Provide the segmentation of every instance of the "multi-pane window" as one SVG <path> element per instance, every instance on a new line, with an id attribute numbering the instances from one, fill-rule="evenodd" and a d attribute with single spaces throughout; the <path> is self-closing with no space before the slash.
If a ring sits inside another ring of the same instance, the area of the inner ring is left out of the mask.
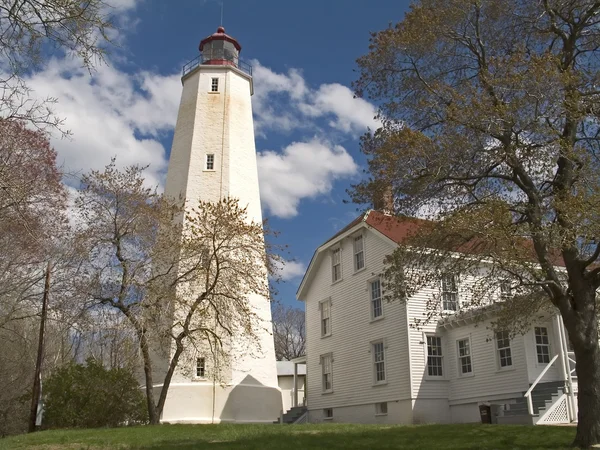
<path id="1" fill-rule="evenodd" d="M 341 248 L 333 249 L 331 253 L 332 265 L 332 281 L 335 282 L 341 279 Z"/>
<path id="2" fill-rule="evenodd" d="M 386 378 L 385 367 L 385 353 L 383 340 L 372 344 L 373 357 L 374 369 L 374 378 L 376 383 L 385 382 Z"/>
<path id="3" fill-rule="evenodd" d="M 496 334 L 496 341 L 498 356 L 498 360 L 500 368 L 503 368 L 512 366 L 512 358 L 509 333 L 506 331 L 497 331 Z"/>
<path id="4" fill-rule="evenodd" d="M 382 316 L 383 312 L 382 307 L 381 281 L 378 279 L 370 282 L 371 314 L 372 318 L 374 319 Z"/>
<path id="5" fill-rule="evenodd" d="M 537 359 L 538 363 L 545 364 L 550 363 L 550 346 L 549 342 L 548 329 L 545 327 L 535 327 L 535 335 L 536 347 Z"/>
<path id="6" fill-rule="evenodd" d="M 327 299 L 320 303 L 321 311 L 321 336 L 327 336 L 331 334 L 331 299 Z"/>
<path id="7" fill-rule="evenodd" d="M 211 83 L 211 92 L 218 92 L 218 88 L 219 80 L 218 78 L 212 78 Z"/>
<path id="8" fill-rule="evenodd" d="M 322 392 L 331 392 L 333 388 L 332 385 L 332 354 L 321 355 L 322 375 Z"/>
<path id="9" fill-rule="evenodd" d="M 472 373 L 472 366 L 471 355 L 470 340 L 467 338 L 456 341 L 458 342 L 458 353 L 459 367 L 460 373 L 464 375 Z"/>
<path id="10" fill-rule="evenodd" d="M 437 336 L 427 336 L 427 372 L 429 376 L 443 376 L 443 358 L 441 337 Z"/>
<path id="11" fill-rule="evenodd" d="M 458 303 L 457 299 L 458 295 L 456 275 L 449 274 L 442 277 L 442 307 L 444 311 L 457 311 L 458 307 Z"/>
<path id="12" fill-rule="evenodd" d="M 214 154 L 207 154 L 206 157 L 206 170 L 214 170 Z"/>
<path id="13" fill-rule="evenodd" d="M 203 378 L 205 377 L 205 358 L 203 357 L 198 357 L 196 360 L 196 377 Z"/>
<path id="14" fill-rule="evenodd" d="M 364 268 L 364 243 L 363 236 L 359 235 L 354 238 L 354 270 L 357 271 Z"/>
<path id="15" fill-rule="evenodd" d="M 510 281 L 503 280 L 500 284 L 500 296 L 501 300 L 507 300 L 511 298 L 512 296 L 512 286 Z"/>
<path id="16" fill-rule="evenodd" d="M 378 415 L 387 415 L 388 411 L 388 407 L 387 402 L 378 402 L 380 403 L 375 403 L 375 414 Z"/>

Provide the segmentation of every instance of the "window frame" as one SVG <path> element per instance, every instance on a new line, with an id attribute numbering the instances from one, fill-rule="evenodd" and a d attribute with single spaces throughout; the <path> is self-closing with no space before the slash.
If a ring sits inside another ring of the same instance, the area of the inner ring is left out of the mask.
<path id="1" fill-rule="evenodd" d="M 343 277 L 342 270 L 342 250 L 340 246 L 332 248 L 330 253 L 331 259 L 331 272 L 332 284 L 336 283 L 341 281 Z M 336 265 L 339 269 L 339 276 L 340 277 L 336 278 Z M 336 254 L 337 256 L 337 263 L 336 260 Z"/>
<path id="2" fill-rule="evenodd" d="M 211 77 L 211 81 L 210 90 L 211 93 L 216 93 L 220 92 L 219 89 L 219 78 L 217 77 Z"/>
<path id="3" fill-rule="evenodd" d="M 387 416 L 388 414 L 388 402 L 376 402 L 375 405 L 375 416 Z"/>
<path id="4" fill-rule="evenodd" d="M 331 297 L 323 300 L 319 302 L 320 316 L 320 322 L 321 338 L 327 337 L 331 336 L 332 331 L 331 308 L 332 304 Z M 324 333 L 324 320 L 328 320 L 328 329 L 326 333 Z M 324 312 L 326 309 L 328 313 L 328 317 L 324 318 Z M 325 305 L 328 307 L 325 309 Z"/>
<path id="5" fill-rule="evenodd" d="M 328 394 L 333 392 L 333 352 L 320 355 L 321 373 L 321 382 L 322 394 Z M 326 387 L 326 375 L 329 375 L 329 380 L 328 378 L 329 386 L 328 390 Z M 329 369 L 328 373 L 325 369 Z"/>
<path id="6" fill-rule="evenodd" d="M 215 164 L 216 160 L 215 155 L 214 153 L 207 153 L 205 156 L 205 160 L 204 171 L 215 171 Z M 209 164 L 212 165 L 212 168 L 209 168 Z"/>
<path id="7" fill-rule="evenodd" d="M 383 293 L 382 285 L 380 277 L 376 277 L 368 280 L 369 304 L 371 322 L 380 320 L 384 318 Z M 378 282 L 378 286 L 379 297 L 375 298 L 373 296 L 373 284 Z M 378 302 L 380 314 L 375 316 L 375 303 Z"/>
<path id="8" fill-rule="evenodd" d="M 500 330 L 494 332 L 495 349 L 497 364 L 497 369 L 500 371 L 512 370 L 514 367 L 513 358 L 510 334 L 507 330 Z M 510 365 L 502 366 L 502 358 L 510 360 Z M 508 346 L 504 347 L 500 347 L 500 341 L 508 341 Z M 501 353 L 503 351 L 508 351 L 508 357 L 506 356 L 503 357 Z M 504 337 L 500 338 L 498 334 L 507 335 Z"/>
<path id="9" fill-rule="evenodd" d="M 372 364 L 372 368 L 373 386 L 384 385 L 388 382 L 387 376 L 386 357 L 386 339 L 378 339 L 370 342 L 370 347 L 372 355 L 371 360 Z M 377 357 L 378 353 L 375 347 L 381 345 L 381 351 L 382 359 L 378 362 Z M 382 372 L 383 374 L 383 379 L 378 380 L 378 378 L 380 371 L 378 368 L 378 364 L 382 364 L 383 368 Z"/>
<path id="10" fill-rule="evenodd" d="M 333 408 L 329 407 L 331 408 L 324 408 L 323 411 L 324 420 L 333 420 Z"/>
<path id="11" fill-rule="evenodd" d="M 458 312 L 460 308 L 459 299 L 459 278 L 457 274 L 448 273 L 443 275 L 440 281 L 441 301 L 441 308 L 442 312 Z M 453 302 L 455 306 L 455 309 L 447 309 L 446 307 L 447 303 L 446 296 L 449 296 L 454 298 Z M 447 290 L 448 286 L 447 280 L 452 280 L 452 290 Z"/>
<path id="12" fill-rule="evenodd" d="M 353 248 L 353 263 L 354 273 L 359 272 L 365 269 L 366 265 L 365 256 L 365 238 L 363 233 L 361 233 L 353 236 L 352 244 Z M 357 261 L 358 262 L 357 258 L 360 253 L 361 257 L 362 266 L 358 267 Z M 360 251 L 357 251 L 357 247 L 356 245 L 358 239 L 361 243 Z"/>
<path id="13" fill-rule="evenodd" d="M 194 375 L 194 379 L 203 380 L 207 379 L 206 378 L 206 358 L 202 356 L 197 356 L 195 359 Z M 200 376 L 198 373 L 199 369 L 201 369 L 202 373 Z"/>
<path id="14" fill-rule="evenodd" d="M 548 365 L 552 358 L 550 353 L 552 353 L 551 348 L 550 336 L 549 327 L 545 326 L 539 326 L 535 325 L 533 332 L 533 340 L 535 348 L 536 354 L 536 365 Z M 536 334 L 537 329 L 546 329 L 546 335 L 547 343 L 538 344 L 537 339 L 537 332 Z M 540 361 L 540 355 L 545 356 L 539 353 L 538 347 L 547 347 L 547 355 L 548 361 Z"/>
<path id="15" fill-rule="evenodd" d="M 499 284 L 499 289 L 500 291 L 499 296 L 499 300 L 502 301 L 510 300 L 513 296 L 513 294 L 512 283 L 508 280 L 502 280 Z M 505 288 L 508 287 L 508 289 Z"/>
<path id="16" fill-rule="evenodd" d="M 438 380 L 445 378 L 444 353 L 443 343 L 442 336 L 434 334 L 424 334 L 425 356 L 425 376 L 427 379 Z M 429 351 L 430 346 L 429 339 L 439 339 L 439 347 L 435 347 L 439 349 L 440 353 L 439 355 L 431 354 L 430 356 Z M 441 372 L 440 374 L 430 374 L 429 367 L 430 369 L 429 358 L 434 358 L 439 359 L 440 364 L 435 366 L 430 366 L 433 367 L 439 368 Z"/>
<path id="17" fill-rule="evenodd" d="M 467 337 L 460 338 L 456 340 L 457 362 L 457 373 L 459 377 L 469 377 L 474 375 L 473 354 L 471 336 L 465 336 Z M 468 354 L 462 355 L 461 354 L 460 342 L 467 342 L 467 346 Z M 463 359 L 468 357 L 468 365 L 471 371 L 467 372 L 463 372 Z"/>

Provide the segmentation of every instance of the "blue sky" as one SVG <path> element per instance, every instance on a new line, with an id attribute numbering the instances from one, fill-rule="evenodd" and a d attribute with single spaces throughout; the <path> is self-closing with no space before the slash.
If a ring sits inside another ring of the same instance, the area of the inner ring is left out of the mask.
<path id="1" fill-rule="evenodd" d="M 358 138 L 368 127 L 378 126 L 374 119 L 375 107 L 366 101 L 353 99 L 349 84 L 357 77 L 355 59 L 368 51 L 369 32 L 380 30 L 402 19 L 409 2 L 394 0 L 305 0 L 301 2 L 266 0 L 225 0 L 223 25 L 242 45 L 241 57 L 253 64 L 255 89 L 253 103 L 263 211 L 274 229 L 281 233 L 277 243 L 289 245 L 287 258 L 294 259 L 283 271 L 284 282 L 280 284 L 278 300 L 302 308 L 295 298 L 295 292 L 315 248 L 356 216 L 358 206 L 342 202 L 348 197 L 344 190 L 360 179 L 365 160 L 359 152 Z M 66 119 L 66 126 L 74 133 L 71 140 L 53 138 L 52 142 L 59 154 L 59 162 L 70 172 L 104 167 L 115 154 L 119 165 L 149 164 L 148 177 L 151 182 L 160 184 L 164 182 L 181 87 L 179 78 L 182 65 L 197 56 L 199 41 L 216 30 L 220 20 L 220 0 L 108 0 L 123 27 L 115 39 L 118 45 L 92 76 L 80 67 L 77 61 L 57 56 L 28 80 L 36 95 L 57 97 L 56 113 Z"/>

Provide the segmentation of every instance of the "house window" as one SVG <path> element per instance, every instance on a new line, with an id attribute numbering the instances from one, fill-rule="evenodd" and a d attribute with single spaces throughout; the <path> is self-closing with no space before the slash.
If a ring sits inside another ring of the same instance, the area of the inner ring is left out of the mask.
<path id="1" fill-rule="evenodd" d="M 322 392 L 332 392 L 332 353 L 325 355 L 321 355 L 322 375 Z"/>
<path id="2" fill-rule="evenodd" d="M 441 337 L 437 336 L 427 336 L 427 372 L 429 376 L 439 377 L 443 376 L 443 358 Z"/>
<path id="3" fill-rule="evenodd" d="M 211 83 L 211 92 L 218 92 L 219 79 L 217 78 L 212 78 Z"/>
<path id="4" fill-rule="evenodd" d="M 382 402 L 378 403 L 375 403 L 375 414 L 378 415 L 387 415 L 388 411 L 388 407 L 387 402 Z"/>
<path id="5" fill-rule="evenodd" d="M 537 359 L 538 363 L 542 364 L 546 364 L 550 362 L 550 346 L 549 342 L 548 329 L 545 327 L 535 327 L 535 335 L 536 347 Z"/>
<path id="6" fill-rule="evenodd" d="M 370 282 L 371 313 L 372 319 L 374 319 L 382 316 L 383 313 L 382 308 L 381 282 L 378 278 L 377 280 Z"/>
<path id="7" fill-rule="evenodd" d="M 320 303 L 321 315 L 321 337 L 329 336 L 331 333 L 331 299 L 327 299 Z"/>
<path id="8" fill-rule="evenodd" d="M 332 281 L 335 282 L 340 280 L 342 275 L 341 270 L 341 248 L 333 249 L 331 253 L 332 263 Z"/>
<path id="9" fill-rule="evenodd" d="M 511 367 L 512 365 L 512 358 L 509 333 L 506 331 L 497 331 L 496 334 L 496 341 L 498 356 L 498 360 L 500 368 Z"/>
<path id="10" fill-rule="evenodd" d="M 509 300 L 512 296 L 512 286 L 510 281 L 505 281 L 500 282 L 500 299 L 504 301 Z"/>
<path id="11" fill-rule="evenodd" d="M 203 357 L 198 357 L 196 360 L 196 377 L 200 378 L 204 378 L 205 376 L 205 358 Z"/>
<path id="12" fill-rule="evenodd" d="M 333 417 L 333 409 L 331 408 L 326 408 L 323 410 L 324 418 L 327 419 L 332 419 Z"/>
<path id="13" fill-rule="evenodd" d="M 470 342 L 469 338 L 465 338 L 457 341 L 458 345 L 458 350 L 459 370 L 462 375 L 471 374 L 473 370 L 472 369 Z"/>
<path id="14" fill-rule="evenodd" d="M 385 353 L 383 340 L 372 344 L 373 357 L 374 369 L 374 375 L 375 383 L 382 383 L 386 381 L 385 364 Z"/>
<path id="15" fill-rule="evenodd" d="M 206 157 L 206 170 L 214 170 L 214 154 L 207 154 Z"/>
<path id="16" fill-rule="evenodd" d="M 364 268 L 364 245 L 363 236 L 359 235 L 354 238 L 354 270 L 356 271 L 360 270 Z"/>
<path id="17" fill-rule="evenodd" d="M 457 281 L 455 275 L 445 275 L 442 279 L 442 306 L 444 311 L 457 311 L 458 304 L 457 299 L 458 294 L 457 287 Z"/>

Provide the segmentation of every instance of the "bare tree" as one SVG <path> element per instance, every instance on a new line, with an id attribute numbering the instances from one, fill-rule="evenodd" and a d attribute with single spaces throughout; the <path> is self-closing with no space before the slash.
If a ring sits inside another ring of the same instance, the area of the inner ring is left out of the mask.
<path id="1" fill-rule="evenodd" d="M 281 304 L 275 304 L 272 310 L 273 326 L 273 332 L 275 347 L 275 351 L 277 360 L 290 360 L 305 355 L 306 330 L 305 329 L 305 314 L 302 310 Z"/>
<path id="2" fill-rule="evenodd" d="M 18 119 L 40 128 L 51 127 L 59 129 L 63 121 L 55 116 L 51 108 L 56 99 L 35 100 L 30 97 L 30 90 L 22 78 L 25 72 L 38 68 L 48 56 L 57 51 L 78 58 L 86 68 L 91 69 L 104 58 L 106 44 L 110 42 L 109 33 L 113 27 L 111 20 L 111 7 L 101 0 L 47 0 L 43 1 L 29 0 L 0 0 L 0 58 L 3 62 L 0 74 L 0 116 L 7 119 Z"/>
<path id="3" fill-rule="evenodd" d="M 124 316 L 136 334 L 143 361 L 148 409 L 151 424 L 158 423 L 167 395 L 171 380 L 181 361 L 189 358 L 195 348 L 208 348 L 226 362 L 232 339 L 252 341 L 259 326 L 266 326 L 247 301 L 251 295 L 269 299 L 268 272 L 273 269 L 273 259 L 267 258 L 262 225 L 248 222 L 245 209 L 240 208 L 235 200 L 226 199 L 214 204 L 202 202 L 187 207 L 184 213 L 181 207 L 171 204 L 154 190 L 145 187 L 141 168 L 133 166 L 120 173 L 112 163 L 104 172 L 93 172 L 83 178 L 83 188 L 76 204 L 82 227 L 78 235 L 81 248 L 89 255 L 84 283 L 81 288 L 99 308 L 113 308 Z M 157 358 L 166 361 L 166 373 L 160 372 L 153 366 Z M 159 398 L 155 399 L 153 387 L 157 377 L 161 375 Z"/>
<path id="4" fill-rule="evenodd" d="M 389 187 L 394 193 L 396 213 L 425 215 L 441 221 L 424 229 L 408 245 L 428 249 L 408 254 L 408 247 L 401 248 L 390 261 L 388 283 L 398 285 L 397 295 L 412 291 L 410 286 L 427 282 L 418 273 L 446 271 L 451 257 L 456 270 L 469 270 L 484 261 L 493 267 L 487 281 L 490 287 L 505 276 L 521 290 L 512 305 L 520 305 L 512 321 L 523 325 L 540 307 L 560 311 L 577 359 L 579 419 L 575 445 L 587 447 L 600 442 L 600 356 L 597 290 L 600 285 L 600 220 L 600 166 L 598 162 L 600 97 L 599 93 L 600 3 L 588 0 L 500 1 L 424 0 L 414 4 L 402 22 L 372 36 L 370 53 L 358 60 L 361 76 L 355 87 L 358 95 L 366 95 L 379 103 L 384 128 L 364 138 L 362 149 L 370 157 L 369 171 L 372 178 L 356 186 L 352 195 L 357 202 L 369 202 L 373 194 Z"/>

